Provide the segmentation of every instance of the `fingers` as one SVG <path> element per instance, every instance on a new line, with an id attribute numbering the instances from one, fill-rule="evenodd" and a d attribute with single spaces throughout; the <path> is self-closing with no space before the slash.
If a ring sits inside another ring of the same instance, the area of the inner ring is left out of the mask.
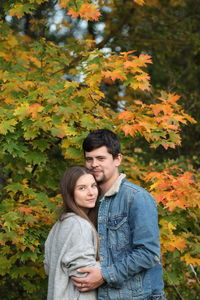
<path id="1" fill-rule="evenodd" d="M 71 277 L 72 280 L 74 285 L 78 288 L 77 289 L 82 291 L 83 287 L 85 290 L 85 288 L 89 288 L 87 287 L 88 283 L 86 280 L 86 278 Z"/>
<path id="2" fill-rule="evenodd" d="M 82 283 L 75 283 L 74 281 L 74 284 L 79 291 L 81 292 L 85 292 L 89 290 L 89 289 L 86 284 Z"/>
<path id="3" fill-rule="evenodd" d="M 73 281 L 73 282 L 78 284 L 79 286 L 81 283 L 85 283 L 85 278 L 77 277 L 72 276 L 71 278 Z"/>
<path id="4" fill-rule="evenodd" d="M 93 268 L 89 268 L 85 267 L 86 268 L 81 268 L 76 271 L 79 273 L 90 273 L 91 272 Z"/>
<path id="5" fill-rule="evenodd" d="M 81 291 L 79 292 L 85 292 L 90 290 L 87 288 L 82 288 L 77 290 Z"/>
<path id="6" fill-rule="evenodd" d="M 83 292 L 88 291 L 88 286 L 87 288 L 86 284 L 82 283 L 78 289 L 79 289 L 79 291 Z"/>

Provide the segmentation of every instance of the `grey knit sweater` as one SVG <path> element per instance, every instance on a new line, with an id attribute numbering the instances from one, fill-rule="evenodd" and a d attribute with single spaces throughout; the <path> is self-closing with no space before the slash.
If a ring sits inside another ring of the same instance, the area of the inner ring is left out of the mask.
<path id="1" fill-rule="evenodd" d="M 86 276 L 88 274 L 81 274 L 77 272 L 78 268 L 89 266 L 94 266 L 99 267 L 99 265 L 96 261 L 97 245 L 97 239 L 96 234 L 90 223 L 82 218 L 72 213 L 67 213 L 62 216 L 62 221 L 57 221 L 52 228 L 45 243 L 45 254 L 44 265 L 45 271 L 48 276 L 48 293 L 47 300 L 97 300 L 97 291 L 79 292 L 74 286 L 70 277 L 73 275 L 80 277 Z"/>

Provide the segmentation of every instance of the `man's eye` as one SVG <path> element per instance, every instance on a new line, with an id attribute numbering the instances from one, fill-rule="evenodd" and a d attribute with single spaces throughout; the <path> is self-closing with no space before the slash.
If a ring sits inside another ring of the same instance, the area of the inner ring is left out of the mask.
<path id="1" fill-rule="evenodd" d="M 91 162 L 93 160 L 90 158 L 86 158 L 84 159 L 88 162 Z"/>

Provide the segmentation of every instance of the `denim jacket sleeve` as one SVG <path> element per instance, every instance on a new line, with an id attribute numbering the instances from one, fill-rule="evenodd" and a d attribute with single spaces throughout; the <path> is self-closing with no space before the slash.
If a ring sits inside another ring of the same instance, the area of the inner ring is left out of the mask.
<path id="1" fill-rule="evenodd" d="M 129 226 L 130 230 L 131 252 L 126 256 L 122 259 L 115 263 L 109 266 L 102 266 L 101 268 L 103 276 L 108 285 L 116 288 L 120 288 L 124 282 L 134 275 L 142 271 L 143 270 L 152 268 L 160 262 L 160 252 L 159 233 L 157 215 L 157 211 L 156 204 L 154 199 L 149 193 L 144 190 L 135 193 L 134 197 L 131 197 L 130 209 L 128 219 Z"/>

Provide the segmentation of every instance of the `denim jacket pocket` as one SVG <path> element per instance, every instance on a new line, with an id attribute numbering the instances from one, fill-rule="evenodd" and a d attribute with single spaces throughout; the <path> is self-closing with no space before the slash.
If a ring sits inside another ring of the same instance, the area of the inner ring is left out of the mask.
<path id="1" fill-rule="evenodd" d="M 132 278 L 128 280 L 128 288 L 132 291 L 132 295 L 135 296 L 141 295 L 143 293 L 142 280 L 141 276 L 140 274 L 136 274 L 136 275 L 132 277 Z"/>
<path id="2" fill-rule="evenodd" d="M 123 248 L 128 244 L 129 244 L 129 228 L 128 224 L 127 217 L 126 215 L 117 215 L 119 216 L 114 216 L 108 220 L 107 226 L 108 232 L 108 246 L 114 250 L 119 250 Z"/>
<path id="3" fill-rule="evenodd" d="M 144 300 L 166 300 L 166 298 L 164 292 L 161 292 L 163 293 L 151 295 Z"/>

